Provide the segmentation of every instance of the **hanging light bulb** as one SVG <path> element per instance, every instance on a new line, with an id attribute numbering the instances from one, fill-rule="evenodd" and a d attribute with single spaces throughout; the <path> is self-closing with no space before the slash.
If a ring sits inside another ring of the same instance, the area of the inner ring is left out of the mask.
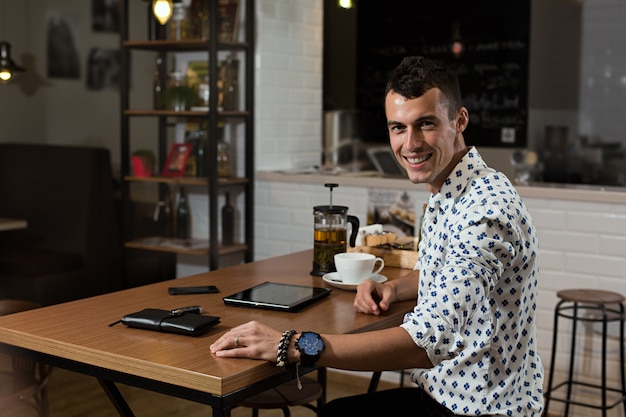
<path id="1" fill-rule="evenodd" d="M 345 9 L 351 9 L 353 6 L 353 1 L 351 0 L 338 0 L 338 6 Z"/>
<path id="2" fill-rule="evenodd" d="M 165 25 L 172 15 L 173 7 L 172 0 L 153 0 L 153 11 L 155 16 L 161 25 Z"/>
<path id="3" fill-rule="evenodd" d="M 13 77 L 15 72 L 21 72 L 25 71 L 23 68 L 15 64 L 15 63 L 11 58 L 10 51 L 11 47 L 9 43 L 5 41 L 0 41 L 0 82 L 6 83 L 10 81 Z"/>

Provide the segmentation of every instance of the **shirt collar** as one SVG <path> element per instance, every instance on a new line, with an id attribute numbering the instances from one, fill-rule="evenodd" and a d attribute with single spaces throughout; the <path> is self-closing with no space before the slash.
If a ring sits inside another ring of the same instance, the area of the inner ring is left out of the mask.
<path id="1" fill-rule="evenodd" d="M 473 177 L 473 172 L 488 167 L 475 147 L 470 147 L 468 151 L 459 161 L 453 170 L 447 178 L 438 193 L 430 196 L 428 205 L 433 208 L 435 212 L 439 211 L 445 200 L 451 199 L 455 199 L 462 194 Z"/>

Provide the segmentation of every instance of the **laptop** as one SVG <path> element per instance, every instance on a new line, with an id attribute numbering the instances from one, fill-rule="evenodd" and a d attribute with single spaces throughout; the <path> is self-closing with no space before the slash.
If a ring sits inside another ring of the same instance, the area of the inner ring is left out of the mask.
<path id="1" fill-rule="evenodd" d="M 331 293 L 331 289 L 325 288 L 269 282 L 269 281 L 222 298 L 226 305 L 243 307 L 295 312 L 327 296 Z"/>
<path id="2" fill-rule="evenodd" d="M 390 146 L 382 146 L 378 147 L 372 147 L 367 149 L 368 156 L 382 177 L 408 178 L 406 172 L 398 162 Z"/>

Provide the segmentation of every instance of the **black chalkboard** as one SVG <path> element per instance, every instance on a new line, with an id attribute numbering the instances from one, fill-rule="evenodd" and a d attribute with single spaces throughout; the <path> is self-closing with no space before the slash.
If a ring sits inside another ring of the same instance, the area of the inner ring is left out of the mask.
<path id="1" fill-rule="evenodd" d="M 422 55 L 448 63 L 459 76 L 465 105 L 470 112 L 470 123 L 465 133 L 467 145 L 506 147 L 525 147 L 527 140 L 528 105 L 528 73 L 530 26 L 530 0 L 510 2 L 499 0 L 445 0 L 427 1 L 405 0 L 359 0 L 357 7 L 358 18 L 357 33 L 357 106 L 362 115 L 360 134 L 365 142 L 386 142 L 388 138 L 384 113 L 384 87 L 391 71 L 406 55 Z M 463 51 L 454 55 L 452 46 L 456 40 L 462 43 Z"/>

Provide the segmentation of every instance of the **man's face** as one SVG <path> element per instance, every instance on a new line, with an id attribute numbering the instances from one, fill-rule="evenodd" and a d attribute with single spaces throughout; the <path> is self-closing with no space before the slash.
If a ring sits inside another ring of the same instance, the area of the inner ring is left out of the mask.
<path id="1" fill-rule="evenodd" d="M 453 121 L 449 120 L 446 104 L 439 89 L 435 88 L 429 90 L 419 98 L 407 99 L 391 90 L 387 95 L 385 101 L 386 116 L 391 146 L 397 159 L 406 171 L 412 183 L 426 183 L 432 193 L 438 192 L 447 177 L 458 161 L 458 153 L 465 148 L 462 132 L 467 124 L 467 109 L 461 108 Z"/>

